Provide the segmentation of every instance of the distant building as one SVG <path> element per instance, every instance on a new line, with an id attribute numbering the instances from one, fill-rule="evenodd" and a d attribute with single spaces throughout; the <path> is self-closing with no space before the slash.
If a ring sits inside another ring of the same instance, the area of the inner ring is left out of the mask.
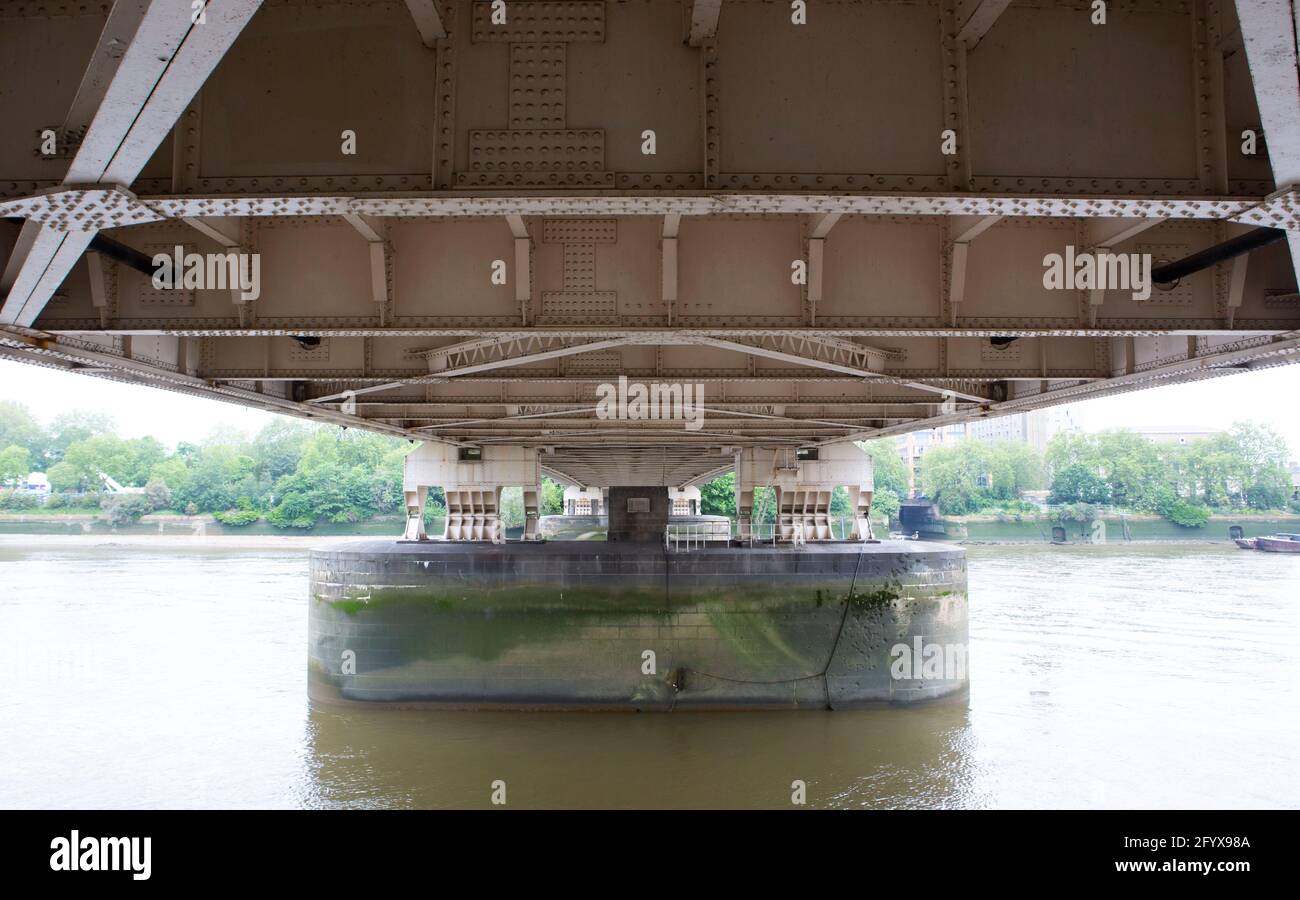
<path id="1" fill-rule="evenodd" d="M 908 433 L 895 438 L 899 454 L 908 473 L 908 497 L 918 497 L 921 493 L 921 466 L 924 453 L 931 447 L 944 442 L 946 428 L 940 428 Z"/>
<path id="2" fill-rule="evenodd" d="M 1079 420 L 1069 406 L 1058 406 L 1034 411 L 987 418 L 902 435 L 896 439 L 900 457 L 908 470 L 910 496 L 919 496 L 921 491 L 920 475 L 922 458 L 928 449 L 939 444 L 950 444 L 967 438 L 986 442 L 1015 441 L 1028 444 L 1041 453 L 1045 451 L 1050 438 L 1060 432 L 1080 430 Z"/>
<path id="3" fill-rule="evenodd" d="M 563 514 L 569 516 L 583 516 L 600 515 L 605 512 L 604 501 L 604 489 L 599 487 L 581 487 L 572 485 L 565 488 L 563 494 Z"/>
<path id="4" fill-rule="evenodd" d="M 608 514 L 608 504 L 607 489 L 600 487 L 581 487 L 574 485 L 565 488 L 563 494 L 563 515 L 572 516 L 599 516 Z M 670 516 L 699 516 L 702 506 L 702 494 L 700 488 L 695 486 L 669 488 Z"/>
<path id="5" fill-rule="evenodd" d="M 1192 426 L 1142 426 L 1122 429 L 1135 433 L 1155 442 L 1160 443 L 1186 445 L 1195 441 L 1223 433 L 1223 429 Z"/>
<path id="6" fill-rule="evenodd" d="M 702 493 L 699 487 L 691 486 L 687 487 L 669 487 L 670 509 L 670 515 L 677 516 L 695 516 L 700 514 L 701 510 Z"/>
<path id="7" fill-rule="evenodd" d="M 31 472 L 21 486 L 23 490 L 35 493 L 46 494 L 50 493 L 50 484 L 47 475 L 41 472 Z"/>

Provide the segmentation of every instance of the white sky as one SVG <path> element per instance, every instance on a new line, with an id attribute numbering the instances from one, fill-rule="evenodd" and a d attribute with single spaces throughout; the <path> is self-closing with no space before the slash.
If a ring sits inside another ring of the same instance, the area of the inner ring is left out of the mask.
<path id="1" fill-rule="evenodd" d="M 188 396 L 154 388 L 118 383 L 99 378 L 0 360 L 0 396 L 25 406 L 46 425 L 58 414 L 72 410 L 92 409 L 106 413 L 114 419 L 119 436 L 130 438 L 153 435 L 171 449 L 180 441 L 200 442 L 215 430 L 254 432 L 278 417 L 273 414 L 228 403 Z"/>
<path id="2" fill-rule="evenodd" d="M 119 435 L 126 437 L 153 435 L 172 448 L 179 441 L 200 441 L 217 429 L 252 433 L 274 419 L 275 415 L 230 404 L 0 360 L 0 387 L 5 398 L 25 404 L 46 425 L 58 413 L 74 409 L 98 409 L 108 413 L 115 419 Z M 1288 442 L 1293 458 L 1300 457 L 1300 364 L 1187 384 L 1164 387 L 1072 404 L 1078 421 L 1089 431 L 1113 427 L 1164 426 L 1225 428 L 1242 419 L 1271 424 Z"/>
<path id="3" fill-rule="evenodd" d="M 1300 456 L 1300 365 L 1290 365 L 1196 382 L 1167 386 L 1085 401 L 1069 405 L 1086 431 L 1147 426 L 1203 427 L 1225 429 L 1235 422 L 1247 420 L 1270 425 L 1288 442 L 1292 460 Z"/>

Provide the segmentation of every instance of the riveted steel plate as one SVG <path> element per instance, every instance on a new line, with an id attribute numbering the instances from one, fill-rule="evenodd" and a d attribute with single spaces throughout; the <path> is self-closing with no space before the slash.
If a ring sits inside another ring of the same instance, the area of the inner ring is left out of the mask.
<path id="1" fill-rule="evenodd" d="M 566 124 L 565 83 L 566 56 L 564 43 L 518 43 L 510 46 L 510 129 L 564 129 Z"/>
<path id="2" fill-rule="evenodd" d="M 575 218 L 571 219 L 546 219 L 543 224 L 543 241 L 547 243 L 615 243 L 617 239 L 617 220 L 612 218 L 604 219 Z"/>
<path id="3" fill-rule="evenodd" d="M 598 320 L 606 319 L 617 314 L 617 293 L 608 291 L 547 291 L 542 294 L 542 316 Z"/>
<path id="4" fill-rule="evenodd" d="M 505 18 L 504 22 L 493 23 L 493 3 L 479 0 L 473 4 L 473 20 L 471 36 L 473 42 L 603 42 L 605 31 L 605 3 L 592 0 L 584 2 L 511 2 L 498 5 L 498 9 Z"/>
<path id="5" fill-rule="evenodd" d="M 581 130 L 571 129 L 549 130 L 525 129 L 503 130 L 476 130 L 470 132 L 470 149 L 469 172 L 514 173 L 549 171 L 567 172 L 599 172 L 604 167 L 604 133 L 597 129 Z"/>

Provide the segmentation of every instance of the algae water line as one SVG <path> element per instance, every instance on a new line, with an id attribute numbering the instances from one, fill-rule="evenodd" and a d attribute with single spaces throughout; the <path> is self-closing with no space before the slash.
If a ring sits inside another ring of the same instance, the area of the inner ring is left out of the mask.
<path id="1" fill-rule="evenodd" d="M 691 673 L 718 680 L 741 684 L 768 685 L 790 684 L 819 678 L 823 679 L 826 696 L 826 709 L 834 710 L 829 689 L 828 672 L 837 652 L 855 594 L 856 583 L 866 545 L 864 540 L 858 553 L 848 595 L 844 599 L 844 607 L 830 652 L 820 672 L 814 674 L 793 678 L 770 680 L 750 680 L 718 675 L 687 667 L 681 667 L 680 673 Z M 685 687 L 684 679 L 674 679 L 674 688 L 673 701 L 669 708 L 669 712 L 675 710 L 677 693 Z"/>

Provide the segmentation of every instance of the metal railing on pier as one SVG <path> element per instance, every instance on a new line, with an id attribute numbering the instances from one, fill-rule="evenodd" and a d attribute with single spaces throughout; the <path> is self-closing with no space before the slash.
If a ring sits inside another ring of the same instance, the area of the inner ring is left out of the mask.
<path id="1" fill-rule="evenodd" d="M 688 552 L 706 547 L 710 543 L 728 544 L 732 536 L 732 522 L 704 522 L 702 523 L 669 523 L 665 530 L 665 549 L 674 552 Z"/>
<path id="2" fill-rule="evenodd" d="M 664 531 L 665 549 L 672 552 L 686 552 L 704 548 L 711 544 L 726 544 L 737 541 L 743 545 L 752 546 L 759 544 L 775 544 L 775 523 L 754 523 L 743 533 L 737 533 L 735 522 L 669 523 Z M 853 520 L 848 517 L 836 517 L 830 521 L 832 540 L 847 540 L 852 530 Z M 794 541 L 794 545 L 802 545 L 805 541 Z"/>

